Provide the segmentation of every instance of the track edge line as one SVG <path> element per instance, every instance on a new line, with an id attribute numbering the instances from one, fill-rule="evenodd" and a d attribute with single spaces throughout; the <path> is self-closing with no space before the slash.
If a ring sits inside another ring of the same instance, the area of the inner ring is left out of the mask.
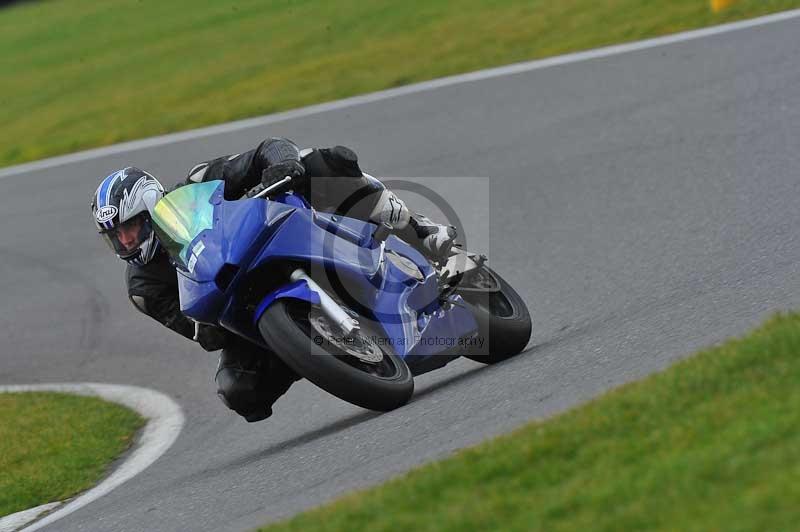
<path id="1" fill-rule="evenodd" d="M 125 461 L 98 485 L 79 495 L 42 519 L 26 527 L 26 524 L 18 523 L 8 530 L 19 529 L 32 532 L 50 524 L 98 499 L 146 469 L 168 450 L 177 438 L 185 422 L 185 417 L 179 405 L 168 396 L 155 390 L 134 386 L 86 382 L 25 385 L 0 385 L 0 393 L 40 391 L 51 391 L 98 397 L 130 408 L 148 420 L 136 444 Z M 34 510 L 30 509 L 0 518 L 0 530 L 4 530 L 3 525 L 21 514 Z"/>
<path id="2" fill-rule="evenodd" d="M 258 127 L 284 121 L 352 107 L 465 83 L 483 80 L 617 55 L 677 43 L 684 42 L 788 20 L 800 17 L 800 9 L 794 9 L 763 16 L 641 40 L 501 66 L 429 80 L 409 85 L 312 105 L 271 114 L 120 143 L 33 161 L 0 169 L 0 179 L 113 155 Z"/>

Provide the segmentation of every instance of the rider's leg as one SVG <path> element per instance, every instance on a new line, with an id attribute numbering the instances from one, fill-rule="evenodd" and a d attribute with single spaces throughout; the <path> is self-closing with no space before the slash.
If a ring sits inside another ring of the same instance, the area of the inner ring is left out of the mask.
<path id="1" fill-rule="evenodd" d="M 430 258 L 437 260 L 447 257 L 454 243 L 456 236 L 456 230 L 451 226 L 446 226 L 435 223 L 425 216 L 419 213 L 411 213 L 403 202 L 390 190 L 384 187 L 377 199 L 368 219 L 373 222 L 378 223 L 385 222 L 393 226 L 397 235 Z"/>
<path id="2" fill-rule="evenodd" d="M 403 201 L 376 179 L 364 176 L 359 167 L 356 154 L 347 148 L 338 146 L 330 149 L 311 150 L 303 159 L 308 179 L 308 190 L 304 191 L 311 204 L 316 208 L 359 219 L 380 223 L 384 222 L 392 225 L 396 234 L 430 258 L 441 259 L 448 255 L 456 236 L 454 227 L 436 224 L 426 217 L 418 213 L 411 213 Z M 327 179 L 314 179 L 314 177 L 324 177 Z"/>
<path id="3" fill-rule="evenodd" d="M 241 339 L 222 351 L 219 362 L 215 379 L 218 389 L 217 393 L 224 404 L 250 422 L 264 420 L 272 414 L 272 406 L 278 398 L 288 391 L 291 384 L 300 378 L 278 358 Z"/>

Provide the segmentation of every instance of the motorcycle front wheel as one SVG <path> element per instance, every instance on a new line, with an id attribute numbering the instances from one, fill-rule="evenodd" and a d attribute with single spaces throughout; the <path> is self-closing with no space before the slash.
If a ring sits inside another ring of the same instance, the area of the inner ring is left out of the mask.
<path id="1" fill-rule="evenodd" d="M 263 338 L 276 355 L 297 373 L 324 390 L 341 399 L 366 409 L 381 411 L 390 411 L 407 403 L 413 394 L 414 386 L 413 377 L 405 361 L 379 342 L 378 337 L 370 336 L 367 331 L 357 330 L 346 336 L 319 308 L 304 301 L 288 298 L 276 300 L 264 313 L 259 320 L 258 325 Z"/>

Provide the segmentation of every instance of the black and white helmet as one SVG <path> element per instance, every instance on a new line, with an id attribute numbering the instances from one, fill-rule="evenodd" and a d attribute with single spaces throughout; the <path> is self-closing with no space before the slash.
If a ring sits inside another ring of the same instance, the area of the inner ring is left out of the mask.
<path id="1" fill-rule="evenodd" d="M 92 198 L 91 205 L 94 221 L 101 235 L 118 257 L 128 262 L 141 265 L 146 264 L 155 256 L 159 246 L 152 227 L 150 214 L 157 203 L 164 195 L 164 187 L 153 175 L 134 167 L 127 167 L 111 174 L 101 182 Z"/>

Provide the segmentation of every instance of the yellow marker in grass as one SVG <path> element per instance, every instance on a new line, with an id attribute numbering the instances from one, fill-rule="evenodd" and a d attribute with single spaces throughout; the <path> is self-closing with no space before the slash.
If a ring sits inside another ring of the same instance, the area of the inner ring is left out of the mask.
<path id="1" fill-rule="evenodd" d="M 711 8 L 715 13 L 719 12 L 731 6 L 734 2 L 734 0 L 710 0 Z"/>

